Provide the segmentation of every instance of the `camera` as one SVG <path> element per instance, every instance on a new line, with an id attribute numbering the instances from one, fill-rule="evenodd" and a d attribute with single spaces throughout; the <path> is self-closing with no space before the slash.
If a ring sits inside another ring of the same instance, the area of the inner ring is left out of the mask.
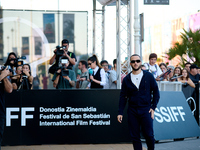
<path id="1" fill-rule="evenodd" d="M 28 78 L 28 77 L 22 70 L 21 76 L 22 74 L 22 79 Z"/>
<path id="2" fill-rule="evenodd" d="M 68 58 L 66 56 L 62 56 L 64 57 L 61 57 L 59 64 L 59 68 L 58 66 L 57 70 L 61 69 L 61 76 L 68 76 L 69 74 L 69 70 L 66 70 L 67 67 L 64 65 L 67 64 L 69 62 Z"/>
<path id="3" fill-rule="evenodd" d="M 68 76 L 69 74 L 69 70 L 62 70 L 61 73 L 62 76 Z"/>
<path id="4" fill-rule="evenodd" d="M 79 78 L 85 78 L 87 81 L 87 76 L 82 76 Z"/>
<path id="5" fill-rule="evenodd" d="M 10 61 L 10 66 L 19 67 L 17 66 L 22 66 L 24 64 L 23 61 L 24 60 L 27 58 L 24 56 L 17 58 L 11 58 Z M 11 63 L 11 61 L 14 61 L 14 63 Z M 21 59 L 23 60 L 20 60 Z"/>
<path id="6" fill-rule="evenodd" d="M 57 52 L 56 50 L 56 55 L 61 56 L 63 55 L 64 51 L 65 48 L 66 50 L 66 46 L 56 46 Z"/>
<path id="7" fill-rule="evenodd" d="M 69 75 L 69 71 L 68 69 L 67 71 L 65 66 L 60 66 L 62 67 L 58 67 L 57 70 L 61 69 L 61 71 L 60 75 L 63 76 L 68 76 Z"/>

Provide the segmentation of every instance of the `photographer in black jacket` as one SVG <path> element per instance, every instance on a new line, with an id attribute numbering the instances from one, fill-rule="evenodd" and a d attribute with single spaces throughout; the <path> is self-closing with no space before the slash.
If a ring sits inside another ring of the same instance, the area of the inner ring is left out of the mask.
<path id="1" fill-rule="evenodd" d="M 49 64 L 52 65 L 49 69 L 49 73 L 54 74 L 56 70 L 56 69 L 58 66 L 59 61 L 62 55 L 63 56 L 67 56 L 69 60 L 68 70 L 69 69 L 73 70 L 72 69 L 74 64 L 75 66 L 76 61 L 76 57 L 74 53 L 73 52 L 69 52 L 68 50 L 69 46 L 69 41 L 67 39 L 63 39 L 65 40 L 62 40 L 62 47 L 56 46 L 58 47 L 54 50 L 54 54 L 50 60 Z"/>
<path id="2" fill-rule="evenodd" d="M 8 79 L 7 77 L 10 73 L 10 70 L 9 72 L 8 67 L 5 68 L 5 69 L 1 71 L 0 78 L 0 150 L 1 148 L 1 144 L 3 135 L 4 127 L 5 120 L 6 116 L 5 109 L 5 92 L 10 93 L 12 92 L 12 85 Z"/>
<path id="3" fill-rule="evenodd" d="M 4 66 L 8 66 L 8 69 L 12 69 L 14 71 L 15 69 L 14 70 L 15 64 L 15 59 L 17 59 L 17 55 L 13 52 L 9 53 L 9 54 L 5 64 L 4 65 Z M 10 72 L 9 76 L 15 75 L 15 72 L 11 72 Z"/>

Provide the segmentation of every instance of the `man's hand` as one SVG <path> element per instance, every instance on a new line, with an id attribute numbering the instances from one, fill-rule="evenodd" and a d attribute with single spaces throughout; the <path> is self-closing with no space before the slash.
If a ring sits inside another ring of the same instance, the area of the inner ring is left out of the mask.
<path id="1" fill-rule="evenodd" d="M 10 70 L 9 72 L 8 67 L 6 67 L 1 73 L 1 79 L 2 79 L 9 75 L 10 74 Z"/>
<path id="2" fill-rule="evenodd" d="M 154 110 L 150 108 L 149 113 L 151 113 L 151 118 L 154 119 Z"/>
<path id="3" fill-rule="evenodd" d="M 12 60 L 11 59 L 10 64 L 14 64 L 14 60 Z"/>
<path id="4" fill-rule="evenodd" d="M 20 75 L 16 75 L 10 78 L 15 80 L 21 77 L 20 76 Z"/>
<path id="5" fill-rule="evenodd" d="M 122 115 L 118 115 L 117 118 L 118 122 L 121 123 L 122 123 L 122 120 L 123 116 Z"/>
<path id="6" fill-rule="evenodd" d="M 61 73 L 61 69 L 59 69 L 58 68 L 57 73 Z"/>
<path id="7" fill-rule="evenodd" d="M 12 83 L 12 86 L 14 90 L 17 90 L 17 86 L 16 83 Z"/>
<path id="8" fill-rule="evenodd" d="M 66 51 L 64 51 L 63 56 L 65 56 L 69 58 L 69 56 Z"/>
<path id="9" fill-rule="evenodd" d="M 85 79 L 87 78 L 81 78 L 78 80 L 83 81 L 87 80 Z"/>
<path id="10" fill-rule="evenodd" d="M 55 55 L 57 51 L 57 50 L 56 48 L 54 51 Z"/>
<path id="11" fill-rule="evenodd" d="M 70 80 L 69 76 L 62 76 L 69 81 Z"/>
<path id="12" fill-rule="evenodd" d="M 160 81 L 160 77 L 158 77 L 157 76 L 156 81 Z"/>

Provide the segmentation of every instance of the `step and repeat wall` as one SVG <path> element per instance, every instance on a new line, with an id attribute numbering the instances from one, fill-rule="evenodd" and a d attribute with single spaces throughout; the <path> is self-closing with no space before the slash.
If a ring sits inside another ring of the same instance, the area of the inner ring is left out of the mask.
<path id="1" fill-rule="evenodd" d="M 50 144 L 61 144 L 106 143 L 110 143 L 131 142 L 128 128 L 126 110 L 124 112 L 124 116 L 123 123 L 121 124 L 117 122 L 118 106 L 120 90 L 32 90 L 28 91 L 15 91 L 12 93 L 6 95 L 6 117 L 5 130 L 2 145 L 17 145 Z M 155 138 L 157 140 L 180 138 L 200 136 L 200 131 L 197 122 L 192 114 L 183 92 L 172 92 L 160 91 L 161 96 L 159 104 L 155 112 L 154 126 Z"/>

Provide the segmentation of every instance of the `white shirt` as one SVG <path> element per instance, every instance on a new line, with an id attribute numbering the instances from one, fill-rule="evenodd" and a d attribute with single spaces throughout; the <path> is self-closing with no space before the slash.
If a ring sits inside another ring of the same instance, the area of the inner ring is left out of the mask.
<path id="1" fill-rule="evenodd" d="M 145 68 L 149 70 L 149 72 L 153 74 L 154 78 L 156 78 L 162 74 L 162 72 L 160 68 L 157 64 L 153 65 L 153 66 L 148 63 L 149 64 L 145 63 L 144 66 L 147 67 Z"/>
<path id="2" fill-rule="evenodd" d="M 109 72 L 105 72 L 106 78 L 106 83 L 103 88 L 104 89 L 109 89 L 109 80 L 110 72 L 108 71 Z"/>
<path id="3" fill-rule="evenodd" d="M 114 81 L 117 81 L 117 72 L 115 70 L 111 70 L 110 72 L 109 81 L 109 89 L 117 89 L 117 84 L 114 83 Z"/>
<path id="4" fill-rule="evenodd" d="M 100 72 L 101 82 L 100 80 L 100 85 L 104 86 L 106 83 L 106 74 L 103 68 L 102 70 L 101 68 Z M 94 76 L 96 74 L 99 68 L 97 65 L 95 69 L 92 69 L 94 73 Z M 91 86 L 91 82 L 88 86 L 89 88 Z"/>
<path id="5" fill-rule="evenodd" d="M 134 85 L 139 89 L 139 87 L 141 80 L 143 76 L 143 71 L 140 72 L 142 73 L 138 73 L 140 74 L 134 75 L 135 74 L 131 73 L 131 80 Z"/>

